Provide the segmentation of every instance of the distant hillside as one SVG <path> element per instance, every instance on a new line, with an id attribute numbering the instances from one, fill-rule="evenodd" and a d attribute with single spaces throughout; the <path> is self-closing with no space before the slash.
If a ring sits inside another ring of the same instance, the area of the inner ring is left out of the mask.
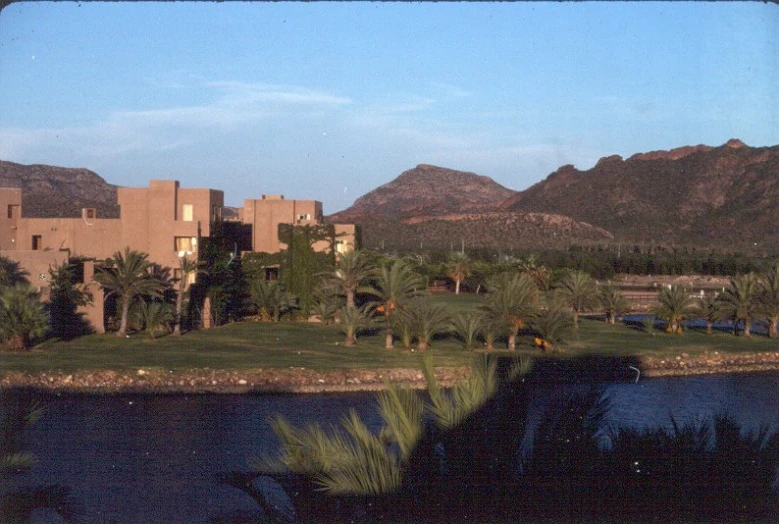
<path id="1" fill-rule="evenodd" d="M 430 248 L 448 248 L 455 246 L 512 248 L 549 246 L 564 247 L 573 242 L 590 241 L 608 241 L 612 237 L 608 231 L 575 221 L 565 216 L 540 213 L 495 212 L 497 205 L 516 193 L 485 176 L 423 164 L 404 172 L 391 182 L 376 189 L 357 199 L 352 207 L 328 217 L 331 222 L 353 222 L 361 225 L 363 244 L 367 248 L 382 247 L 389 249 Z"/>
<path id="2" fill-rule="evenodd" d="M 117 186 L 109 184 L 97 174 L 86 169 L 78 169 L 41 165 L 23 165 L 0 160 L 0 187 L 14 187 L 23 189 L 22 211 L 24 217 L 81 217 L 81 209 L 89 207 L 97 209 L 99 218 L 117 218 L 119 214 L 119 207 L 117 203 Z"/>
<path id="3" fill-rule="evenodd" d="M 398 222 L 386 220 L 362 221 L 362 240 L 365 248 L 402 249 L 422 248 L 427 249 L 476 248 L 522 249 L 527 248 L 566 248 L 572 243 L 607 243 L 613 238 L 609 232 L 585 223 L 577 222 L 566 216 L 540 213 L 491 212 L 411 218 Z"/>
<path id="4" fill-rule="evenodd" d="M 346 222 L 361 221 L 368 217 L 396 220 L 394 219 L 424 215 L 431 216 L 452 213 L 462 213 L 492 211 L 498 203 L 513 195 L 514 191 L 500 185 L 488 177 L 466 172 L 422 164 L 412 169 L 404 172 L 392 181 L 372 191 L 357 199 L 352 207 L 328 217 L 334 222 Z"/>
<path id="5" fill-rule="evenodd" d="M 507 199 L 499 207 L 506 211 L 560 213 L 608 230 L 620 239 L 661 243 L 681 243 L 728 246 L 776 243 L 779 237 L 779 146 L 753 148 L 736 139 L 720 147 L 694 146 L 634 155 L 626 160 L 616 155 L 603 158 L 591 170 L 581 171 L 569 165 L 562 167 L 537 184 Z"/>

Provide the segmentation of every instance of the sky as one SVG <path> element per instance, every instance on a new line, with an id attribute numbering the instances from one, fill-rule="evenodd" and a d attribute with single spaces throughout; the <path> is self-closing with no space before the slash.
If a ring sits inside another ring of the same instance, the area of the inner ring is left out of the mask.
<path id="1" fill-rule="evenodd" d="M 754 147 L 779 145 L 779 6 L 765 3 L 645 3 L 413 3 L 115 2 L 105 3 L 25 2 L 8 5 L 0 13 L 0 159 L 25 164 L 44 164 L 92 169 L 113 185 L 145 187 L 151 179 L 178 179 L 183 187 L 223 189 L 227 206 L 266 194 L 323 201 L 326 215 L 350 206 L 355 199 L 421 163 L 478 173 L 514 190 L 526 189 L 566 163 L 588 170 L 603 156 L 661 150 L 692 144 L 720 145 L 735 137 Z"/>

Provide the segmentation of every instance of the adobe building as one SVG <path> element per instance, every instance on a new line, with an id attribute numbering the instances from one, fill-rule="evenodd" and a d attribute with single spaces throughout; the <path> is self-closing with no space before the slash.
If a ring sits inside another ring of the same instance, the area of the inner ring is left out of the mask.
<path id="1" fill-rule="evenodd" d="M 298 226 L 311 225 L 319 225 L 323 223 L 322 202 L 313 200 L 286 200 L 283 195 L 262 195 L 261 199 L 245 199 L 243 208 L 238 212 L 242 223 L 249 226 L 251 230 L 251 251 L 257 252 L 276 253 L 286 248 L 286 244 L 279 239 L 278 230 L 280 224 L 290 224 Z M 356 226 L 352 224 L 334 224 L 335 242 L 335 249 L 338 254 L 356 249 Z M 330 249 L 330 243 L 326 241 L 320 241 L 313 245 L 314 251 L 325 251 Z"/>
<path id="2" fill-rule="evenodd" d="M 221 233 L 224 197 L 222 190 L 181 188 L 177 180 L 152 180 L 147 188 L 118 188 L 120 218 L 101 219 L 94 208 L 84 208 L 80 218 L 23 218 L 22 191 L 16 188 L 0 188 L 0 255 L 18 262 L 29 275 L 29 280 L 46 297 L 48 290 L 49 268 L 74 257 L 92 260 L 84 265 L 84 282 L 92 287 L 95 304 L 83 313 L 96 332 L 103 332 L 103 294 L 95 292 L 98 286 L 92 281 L 95 263 L 100 264 L 115 253 L 126 248 L 147 253 L 151 262 L 177 270 L 182 258 L 197 259 L 200 240 Z M 317 201 L 286 200 L 280 195 L 264 195 L 260 200 L 247 199 L 239 214 L 244 227 L 250 229 L 251 251 L 278 252 L 286 246 L 278 240 L 278 224 L 313 225 L 322 224 L 322 203 Z M 355 249 L 355 225 L 336 225 L 336 252 Z M 314 249 L 325 251 L 331 247 L 329 241 L 315 244 Z"/>

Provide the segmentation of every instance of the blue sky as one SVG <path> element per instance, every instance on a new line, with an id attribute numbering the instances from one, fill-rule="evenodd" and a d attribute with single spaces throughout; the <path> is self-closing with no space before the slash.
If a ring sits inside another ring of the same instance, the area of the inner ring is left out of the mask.
<path id="1" fill-rule="evenodd" d="M 356 198 L 421 163 L 477 172 L 515 190 L 525 189 L 566 163 L 588 170 L 599 158 L 701 143 L 718 146 L 734 136 L 753 146 L 779 145 L 779 7 L 762 3 L 223 3 L 13 3 L 0 13 L 0 159 L 26 164 L 39 163 L 92 169 L 113 184 L 145 187 L 150 179 L 179 179 L 184 187 L 211 187 L 224 190 L 228 206 L 268 193 L 323 201 L 326 214 L 350 206 Z"/>

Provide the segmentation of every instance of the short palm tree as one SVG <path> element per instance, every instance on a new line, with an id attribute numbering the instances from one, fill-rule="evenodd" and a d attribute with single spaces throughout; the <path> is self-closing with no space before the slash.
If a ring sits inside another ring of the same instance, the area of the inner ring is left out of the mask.
<path id="1" fill-rule="evenodd" d="M 263 278 L 255 278 L 250 285 L 250 291 L 252 303 L 258 312 L 258 318 L 263 321 L 270 322 L 278 322 L 283 314 L 297 306 L 297 302 L 294 296 L 290 293 L 284 290 L 283 285 L 277 280 L 266 280 Z"/>
<path id="2" fill-rule="evenodd" d="M 422 352 L 426 351 L 430 346 L 432 339 L 439 334 L 448 331 L 451 325 L 451 321 L 448 313 L 444 307 L 432 304 L 425 300 L 418 299 L 409 303 L 403 310 L 403 314 L 409 318 L 414 334 L 417 338 L 418 350 Z"/>
<path id="3" fill-rule="evenodd" d="M 28 279 L 29 273 L 21 269 L 20 263 L 12 260 L 4 256 L 0 256 L 0 287 L 10 287 L 17 284 L 28 283 Z"/>
<path id="4" fill-rule="evenodd" d="M 362 331 L 371 327 L 374 323 L 373 316 L 373 305 L 367 304 L 360 307 L 343 307 L 336 313 L 336 317 L 339 327 L 346 337 L 344 345 L 348 347 L 356 345 L 357 335 Z"/>
<path id="5" fill-rule="evenodd" d="M 487 304 L 482 308 L 493 321 L 500 321 L 508 328 L 506 334 L 508 338 L 507 346 L 509 350 L 516 350 L 516 338 L 520 329 L 527 325 L 528 321 L 538 313 L 539 297 L 538 289 L 533 279 L 525 274 L 514 274 L 495 278 L 488 284 L 491 290 L 487 298 Z"/>
<path id="6" fill-rule="evenodd" d="M 571 271 L 562 277 L 556 289 L 556 291 L 566 305 L 570 308 L 573 313 L 573 317 L 574 329 L 578 330 L 579 326 L 579 315 L 584 312 L 589 311 L 597 305 L 597 289 L 594 280 L 586 273 L 582 271 Z"/>
<path id="7" fill-rule="evenodd" d="M 682 323 L 693 310 L 694 303 L 694 299 L 690 297 L 688 291 L 679 286 L 670 286 L 662 289 L 658 297 L 657 302 L 651 310 L 654 314 L 667 322 L 666 332 L 681 335 L 683 331 Z"/>
<path id="8" fill-rule="evenodd" d="M 627 309 L 627 302 L 621 292 L 616 287 L 609 285 L 601 288 L 598 297 L 601 306 L 606 316 L 606 322 L 612 325 L 616 323 L 616 317 Z"/>
<path id="9" fill-rule="evenodd" d="M 459 313 L 452 318 L 452 324 L 456 334 L 462 341 L 465 349 L 473 349 L 477 341 L 477 338 L 481 332 L 484 325 L 484 314 L 478 310 L 473 312 Z"/>
<path id="10" fill-rule="evenodd" d="M 424 285 L 420 276 L 412 270 L 410 266 L 402 260 L 397 259 L 388 266 L 384 266 L 377 270 L 373 276 L 374 282 L 373 286 L 362 288 L 363 292 L 376 296 L 380 302 L 377 311 L 383 314 L 385 319 L 385 348 L 389 349 L 393 348 L 392 321 L 393 312 L 403 302 L 424 293 Z"/>
<path id="11" fill-rule="evenodd" d="M 758 312 L 758 299 L 759 283 L 757 275 L 753 273 L 747 273 L 731 279 L 729 284 L 722 293 L 718 297 L 721 309 L 726 318 L 730 318 L 733 322 L 733 330 L 735 334 L 739 322 L 743 323 L 743 336 L 749 338 L 751 335 L 751 325 L 753 320 Z"/>
<path id="12" fill-rule="evenodd" d="M 120 299 L 122 308 L 120 327 L 116 335 L 122 337 L 126 335 L 128 317 L 131 304 L 140 296 L 161 297 L 165 286 L 154 273 L 154 264 L 148 261 L 148 254 L 132 250 L 128 247 L 122 252 L 116 251 L 112 258 L 106 261 L 106 266 L 98 268 L 94 278 L 110 295 L 115 295 Z"/>
<path id="13" fill-rule="evenodd" d="M 155 339 L 158 332 L 165 332 L 169 331 L 171 322 L 175 319 L 170 303 L 153 300 L 149 302 L 141 301 L 140 306 L 137 311 L 138 316 L 138 320 L 144 327 L 151 339 Z"/>
<path id="14" fill-rule="evenodd" d="M 0 340 L 5 340 L 11 350 L 28 349 L 33 338 L 43 336 L 48 329 L 49 319 L 42 304 L 38 293 L 29 284 L 16 284 L 15 286 L 3 288 L 0 292 Z"/>
<path id="15" fill-rule="evenodd" d="M 554 349 L 554 345 L 564 340 L 567 335 L 569 335 L 573 327 L 573 317 L 567 310 L 557 307 L 553 307 L 544 311 L 532 320 L 531 326 L 538 335 L 538 340 L 536 343 L 545 351 L 549 351 Z"/>
<path id="16" fill-rule="evenodd" d="M 334 284 L 341 289 L 346 298 L 346 303 L 347 307 L 355 307 L 355 296 L 363 281 L 371 275 L 374 269 L 370 262 L 363 252 L 358 250 L 354 250 L 339 254 L 334 270 L 326 275 Z"/>
<path id="17" fill-rule="evenodd" d="M 777 326 L 779 323 L 779 264 L 777 264 L 761 279 L 758 300 L 760 313 L 767 318 L 769 338 L 775 338 L 778 336 L 777 331 Z"/>
<path id="18" fill-rule="evenodd" d="M 719 300 L 715 297 L 711 295 L 704 295 L 697 300 L 695 313 L 705 321 L 706 327 L 706 333 L 710 335 L 713 331 L 713 324 L 722 318 L 722 313 Z"/>

